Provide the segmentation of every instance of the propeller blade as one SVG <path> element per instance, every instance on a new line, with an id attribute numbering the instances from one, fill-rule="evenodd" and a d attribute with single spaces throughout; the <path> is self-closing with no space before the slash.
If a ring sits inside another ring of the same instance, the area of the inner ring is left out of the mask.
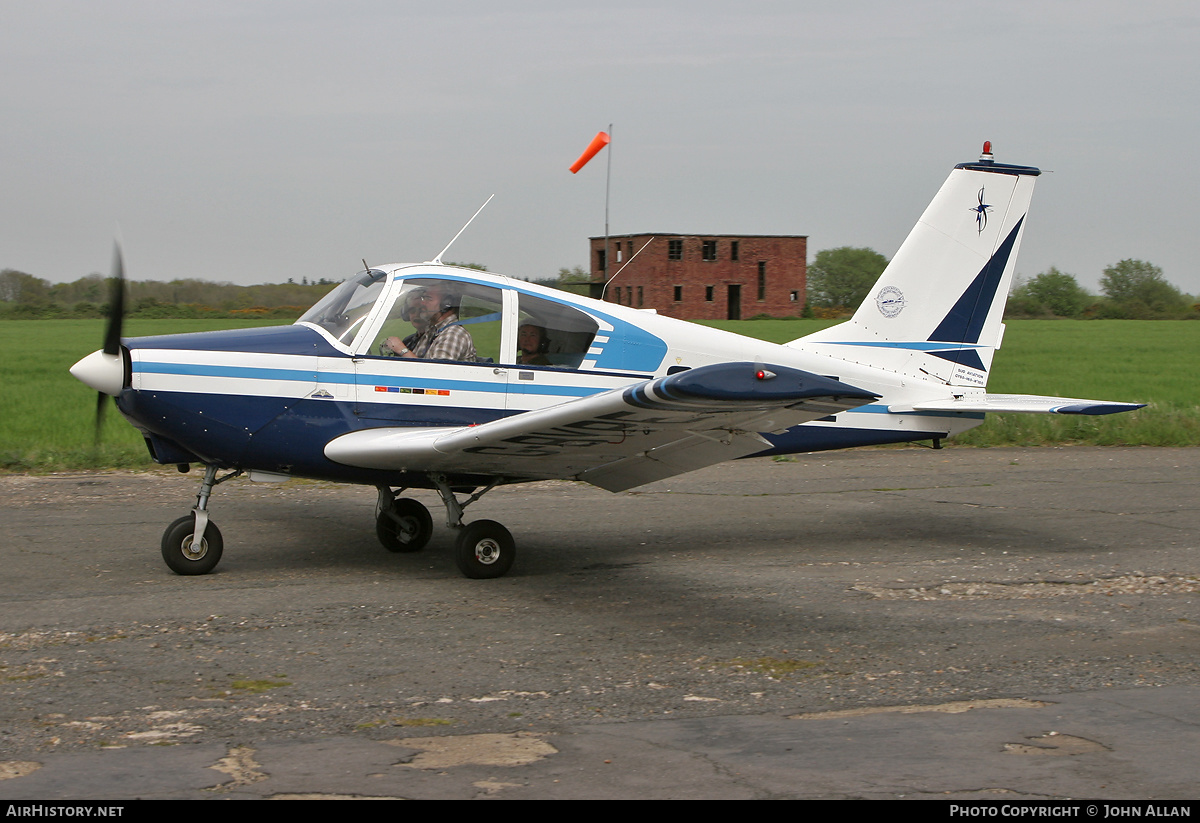
<path id="1" fill-rule="evenodd" d="M 94 437 L 94 447 L 99 447 L 101 440 L 101 435 L 105 414 L 106 405 L 105 401 L 107 397 L 103 392 L 98 392 L 95 418 Z"/>
<path id="2" fill-rule="evenodd" d="M 125 286 L 124 266 L 122 252 L 119 244 L 114 244 L 114 255 L 110 279 L 111 285 L 108 320 L 106 328 L 103 349 L 105 354 L 113 355 L 119 353 L 124 310 Z"/>
<path id="3" fill-rule="evenodd" d="M 108 355 L 119 355 L 125 303 L 125 281 L 123 257 L 119 242 L 114 244 L 114 251 L 110 284 L 110 295 L 108 315 L 102 351 Z M 107 395 L 99 391 L 96 408 L 94 437 L 94 445 L 99 447 L 105 414 Z"/>

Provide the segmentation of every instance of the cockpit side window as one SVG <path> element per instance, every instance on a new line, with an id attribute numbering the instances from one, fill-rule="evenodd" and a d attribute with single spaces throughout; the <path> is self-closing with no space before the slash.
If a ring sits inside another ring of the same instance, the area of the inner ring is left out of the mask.
<path id="1" fill-rule="evenodd" d="M 473 362 L 495 362 L 499 359 L 502 319 L 502 294 L 498 288 L 448 279 L 434 278 L 411 278 L 404 281 L 397 292 L 387 317 L 376 334 L 367 354 L 389 356 L 392 350 L 388 340 L 400 340 L 409 350 L 434 353 L 432 359 L 446 359 L 436 354 L 447 346 L 438 345 L 456 337 L 462 340 L 464 331 L 474 348 Z M 450 348 L 461 351 L 467 349 L 464 343 Z M 432 331 L 422 337 L 432 326 Z"/>
<path id="2" fill-rule="evenodd" d="M 598 330 L 598 325 L 591 317 L 572 307 L 521 292 L 518 299 L 519 314 L 517 334 L 517 363 L 575 369 L 582 363 Z"/>

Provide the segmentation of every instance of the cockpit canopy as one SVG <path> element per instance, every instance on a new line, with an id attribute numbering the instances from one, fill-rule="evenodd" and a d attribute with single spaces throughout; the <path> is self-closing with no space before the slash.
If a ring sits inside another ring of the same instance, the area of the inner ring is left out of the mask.
<path id="1" fill-rule="evenodd" d="M 376 268 L 358 273 L 331 291 L 296 322 L 318 327 L 359 357 L 384 357 L 392 354 L 385 342 L 394 337 L 407 342 L 423 331 L 428 320 L 427 306 L 454 314 L 452 324 L 460 326 L 471 336 L 478 362 L 572 369 L 621 368 L 654 372 L 667 348 L 656 338 L 649 338 L 659 345 L 646 349 L 646 335 L 627 323 L 600 313 L 592 314 L 570 303 L 476 278 L 406 267 L 390 273 Z M 635 362 L 619 366 L 614 359 L 622 357 L 621 335 L 614 335 L 615 324 L 632 329 L 631 337 L 637 337 Z M 609 363 L 599 362 L 608 345 Z"/>

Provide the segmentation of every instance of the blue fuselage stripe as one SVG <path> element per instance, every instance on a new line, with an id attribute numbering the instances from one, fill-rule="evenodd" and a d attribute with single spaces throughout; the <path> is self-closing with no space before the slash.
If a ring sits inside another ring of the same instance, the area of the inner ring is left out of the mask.
<path id="1" fill-rule="evenodd" d="M 132 364 L 133 371 L 137 373 L 145 373 L 266 380 L 276 380 L 314 382 L 317 378 L 317 370 L 307 369 L 282 369 L 272 368 L 162 363 L 141 361 Z M 353 382 L 353 375 L 336 375 L 336 377 L 346 377 L 350 378 L 347 382 Z M 333 379 L 325 382 L 341 382 Z"/>
<path id="2" fill-rule="evenodd" d="M 511 389 L 519 394 L 573 397 L 587 397 L 606 389 L 601 388 L 523 383 L 511 386 L 503 382 L 494 382 L 436 379 L 414 376 L 370 374 L 357 375 L 340 372 L 318 372 L 314 370 L 144 362 L 133 363 L 133 370 L 138 373 L 302 382 L 379 386 L 413 387 L 459 391 L 471 391 L 504 394 Z"/>
<path id="3" fill-rule="evenodd" d="M 928 342 L 877 342 L 855 341 L 828 341 L 832 345 L 840 345 L 866 347 L 898 349 L 934 352 L 967 348 L 983 348 L 983 346 L 972 344 Z"/>
<path id="4" fill-rule="evenodd" d="M 985 419 L 985 414 L 981 412 L 965 412 L 925 410 L 909 412 L 892 412 L 886 404 L 868 404 L 847 410 L 847 413 L 890 414 L 911 417 L 915 416 L 924 417 L 940 417 L 966 419 Z"/>

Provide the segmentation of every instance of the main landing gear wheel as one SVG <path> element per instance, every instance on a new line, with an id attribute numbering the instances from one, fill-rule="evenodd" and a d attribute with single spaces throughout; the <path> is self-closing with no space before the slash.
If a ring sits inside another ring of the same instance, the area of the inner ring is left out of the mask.
<path id="1" fill-rule="evenodd" d="M 474 579 L 492 579 L 501 577 L 509 571 L 515 558 L 515 543 L 510 532 L 502 524 L 489 520 L 479 520 L 465 526 L 458 537 L 455 557 L 458 567 L 464 576 Z"/>
<path id="2" fill-rule="evenodd" d="M 171 523 L 163 534 L 161 548 L 163 559 L 174 572 L 181 575 L 200 575 L 210 573 L 221 559 L 223 548 L 223 540 L 220 532 L 214 523 L 208 522 L 198 550 L 192 551 L 193 535 L 195 531 L 195 514 L 188 514 Z"/>
<path id="3" fill-rule="evenodd" d="M 416 500 L 409 498 L 400 498 L 393 501 L 390 511 L 385 509 L 379 513 L 376 524 L 377 536 L 384 548 L 391 552 L 402 553 L 418 552 L 427 544 L 431 537 L 433 530 L 432 516 L 426 507 Z"/>

